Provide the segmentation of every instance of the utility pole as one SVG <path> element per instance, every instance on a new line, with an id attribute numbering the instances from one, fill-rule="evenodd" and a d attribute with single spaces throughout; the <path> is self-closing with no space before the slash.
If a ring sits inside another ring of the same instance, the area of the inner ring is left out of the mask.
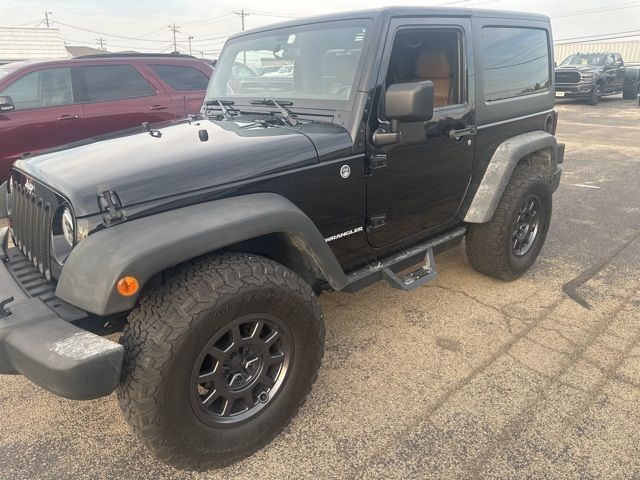
<path id="1" fill-rule="evenodd" d="M 241 27 L 243 32 L 245 29 L 245 20 L 244 20 L 246 16 L 250 15 L 249 13 L 245 13 L 245 11 L 243 8 L 239 13 L 238 11 L 234 12 L 234 13 L 241 18 Z"/>
<path id="2" fill-rule="evenodd" d="M 173 34 L 174 53 L 178 53 L 177 52 L 176 33 L 178 33 L 180 28 L 178 25 L 177 27 L 175 23 L 172 25 L 167 26 L 172 30 Z"/>
<path id="3" fill-rule="evenodd" d="M 188 35 L 189 51 L 189 55 L 192 55 L 192 49 L 191 40 L 195 38 L 194 37 L 190 35 L 189 37 Z"/>
<path id="4" fill-rule="evenodd" d="M 49 17 L 49 15 L 52 15 L 52 12 L 48 12 L 46 11 L 44 12 L 45 18 L 45 23 L 47 28 L 51 27 L 50 26 Z"/>
<path id="5" fill-rule="evenodd" d="M 241 18 L 241 28 L 243 32 L 245 29 L 245 17 L 251 14 L 245 12 L 243 8 L 240 12 L 236 11 L 235 14 Z M 243 62 L 245 66 L 246 64 L 246 51 L 243 51 Z"/>
<path id="6" fill-rule="evenodd" d="M 204 59 L 204 51 L 200 51 L 201 57 L 202 58 Z"/>
<path id="7" fill-rule="evenodd" d="M 99 45 L 101 50 L 106 50 L 106 39 L 102 38 L 104 37 L 100 37 L 96 39 L 96 44 Z"/>

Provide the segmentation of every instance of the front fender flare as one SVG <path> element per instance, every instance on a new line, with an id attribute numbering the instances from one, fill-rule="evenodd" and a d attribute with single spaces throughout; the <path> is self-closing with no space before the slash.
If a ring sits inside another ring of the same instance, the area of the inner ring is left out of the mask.
<path id="1" fill-rule="evenodd" d="M 554 136 L 543 131 L 532 131 L 509 138 L 500 144 L 494 153 L 486 169 L 483 177 L 464 218 L 465 223 L 485 223 L 490 221 L 493 215 L 516 166 L 526 155 L 545 149 L 550 149 L 551 155 L 550 176 L 555 172 L 558 157 L 556 140 Z"/>
<path id="2" fill-rule="evenodd" d="M 310 219 L 290 201 L 279 195 L 270 193 L 259 193 L 202 203 L 164 212 L 113 226 L 90 235 L 75 247 L 66 261 L 56 289 L 56 296 L 80 308 L 98 315 L 107 315 L 130 310 L 136 305 L 137 296 L 125 297 L 118 294 L 115 287 L 118 280 L 125 275 L 135 276 L 143 286 L 153 275 L 172 266 L 241 241 L 280 231 L 293 237 L 298 248 L 311 257 L 327 282 L 336 290 L 348 284 L 345 274 L 320 232 Z"/>

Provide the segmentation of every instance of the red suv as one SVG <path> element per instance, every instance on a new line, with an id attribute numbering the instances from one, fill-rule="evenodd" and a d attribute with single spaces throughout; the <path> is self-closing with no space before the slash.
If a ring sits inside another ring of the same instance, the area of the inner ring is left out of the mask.
<path id="1" fill-rule="evenodd" d="M 52 147 L 103 134 L 138 126 L 143 122 L 154 123 L 184 117 L 188 114 L 199 112 L 208 82 L 213 70 L 209 64 L 194 57 L 183 55 L 142 54 L 136 55 L 103 54 L 61 60 L 17 62 L 0 66 L 0 182 L 6 179 L 9 166 L 18 158 Z"/>

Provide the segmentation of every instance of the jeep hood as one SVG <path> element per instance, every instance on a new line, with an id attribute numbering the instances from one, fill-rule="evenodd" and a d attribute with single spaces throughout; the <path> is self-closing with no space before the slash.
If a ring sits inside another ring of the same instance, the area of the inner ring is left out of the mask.
<path id="1" fill-rule="evenodd" d="M 160 199 L 193 194 L 215 188 L 317 163 L 320 159 L 318 153 L 325 157 L 338 148 L 351 148 L 351 138 L 346 130 L 330 123 L 302 121 L 295 127 L 287 126 L 265 115 L 244 115 L 230 120 L 203 119 L 175 122 L 154 127 L 162 136 L 155 136 L 139 128 L 84 141 L 47 151 L 33 157 L 16 161 L 15 167 L 31 177 L 49 186 L 63 195 L 72 203 L 76 217 L 80 217 L 99 213 L 97 196 L 100 191 L 115 190 L 124 208 L 149 202 L 162 203 Z"/>

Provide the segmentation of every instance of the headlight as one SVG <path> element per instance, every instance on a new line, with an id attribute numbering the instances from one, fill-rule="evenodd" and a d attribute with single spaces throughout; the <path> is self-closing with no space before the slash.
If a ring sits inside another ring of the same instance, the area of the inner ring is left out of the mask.
<path id="1" fill-rule="evenodd" d="M 580 76 L 581 76 L 581 80 L 585 81 L 589 81 L 595 79 L 595 74 L 591 73 L 581 73 Z"/>
<path id="2" fill-rule="evenodd" d="M 75 234 L 74 219 L 70 209 L 67 207 L 62 207 L 56 211 L 52 222 L 51 239 L 51 247 L 54 258 L 59 265 L 64 264 L 72 249 L 75 242 Z"/>
<path id="3" fill-rule="evenodd" d="M 75 234 L 73 218 L 70 210 L 65 207 L 62 214 L 61 219 L 61 223 L 62 231 L 64 238 L 70 246 L 74 246 L 73 245 L 75 238 Z"/>

